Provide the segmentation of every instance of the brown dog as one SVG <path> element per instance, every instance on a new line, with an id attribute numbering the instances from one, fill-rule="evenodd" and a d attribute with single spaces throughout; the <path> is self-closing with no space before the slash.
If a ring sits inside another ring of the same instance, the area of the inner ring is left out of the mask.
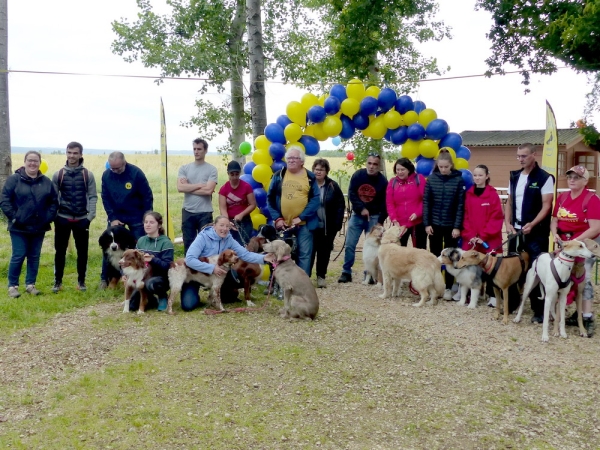
<path id="1" fill-rule="evenodd" d="M 138 314 L 144 314 L 148 301 L 148 293 L 145 287 L 145 282 L 152 277 L 152 268 L 150 264 L 146 264 L 144 260 L 144 252 L 133 249 L 129 249 L 124 252 L 122 257 L 119 261 L 119 264 L 125 277 L 125 296 L 123 313 L 129 312 L 129 306 L 132 294 L 137 289 L 140 294 L 140 301 Z"/>
<path id="2" fill-rule="evenodd" d="M 265 266 L 254 263 L 248 263 L 240 259 L 231 269 L 235 272 L 240 282 L 243 283 L 244 291 L 244 297 L 248 306 L 255 306 L 251 299 L 251 288 L 261 277 Z M 255 253 L 259 253 L 263 251 L 262 245 L 266 242 L 266 238 L 256 236 L 251 238 L 245 248 L 250 251 Z M 234 287 L 235 292 L 235 296 L 227 295 L 231 291 L 225 292 L 226 298 L 237 297 L 238 293 L 238 289 Z M 224 290 L 229 283 L 227 282 L 222 288 Z"/>
<path id="3" fill-rule="evenodd" d="M 494 318 L 498 320 L 500 316 L 500 297 L 503 298 L 504 316 L 502 321 L 504 325 L 508 325 L 508 320 L 509 308 L 508 304 L 509 298 L 508 293 L 509 287 L 516 283 L 519 283 L 519 290 L 521 293 L 524 281 L 524 276 L 528 268 L 529 256 L 526 252 L 504 256 L 497 256 L 490 254 L 485 254 L 472 250 L 470 251 L 465 251 L 455 267 L 461 269 L 469 265 L 480 265 L 483 269 L 491 278 L 494 284 L 494 292 L 497 300 Z M 500 289 L 502 292 L 502 297 L 500 295 Z"/>

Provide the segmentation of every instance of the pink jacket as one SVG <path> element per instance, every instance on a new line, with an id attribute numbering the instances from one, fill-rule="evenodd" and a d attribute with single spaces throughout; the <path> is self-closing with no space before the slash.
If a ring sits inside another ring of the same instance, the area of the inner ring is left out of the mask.
<path id="1" fill-rule="evenodd" d="M 474 192 L 475 187 L 474 185 L 466 192 L 465 205 L 465 210 L 462 234 L 461 232 L 463 250 L 470 249 L 469 240 L 477 236 L 489 245 L 489 249 L 485 249 L 481 246 L 477 246 L 476 250 L 486 253 L 501 245 L 502 241 L 502 228 L 504 217 L 500 199 L 495 189 L 491 185 L 487 185 L 480 197 L 476 196 Z"/>
<path id="2" fill-rule="evenodd" d="M 415 173 L 408 176 L 406 180 L 401 180 L 396 176 L 390 179 L 387 186 L 386 199 L 387 212 L 391 221 L 396 221 L 402 226 L 410 227 L 422 223 L 423 207 L 423 197 L 425 188 L 426 180 L 422 175 Z M 418 217 L 412 222 L 408 219 L 414 213 Z"/>

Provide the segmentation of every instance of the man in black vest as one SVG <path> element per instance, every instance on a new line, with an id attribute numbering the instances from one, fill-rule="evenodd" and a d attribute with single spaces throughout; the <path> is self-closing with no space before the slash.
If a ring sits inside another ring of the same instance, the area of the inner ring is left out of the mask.
<path id="1" fill-rule="evenodd" d="M 505 226 L 508 234 L 513 234 L 521 230 L 523 235 L 509 241 L 509 251 L 515 251 L 522 248 L 529 254 L 530 266 L 540 253 L 548 251 L 552 203 L 554 194 L 554 177 L 539 167 L 535 159 L 536 149 L 534 145 L 530 143 L 520 145 L 517 151 L 517 158 L 523 168 L 519 170 L 511 171 L 508 197 L 505 207 Z M 543 323 L 544 301 L 539 299 L 539 289 L 537 288 L 530 295 L 531 305 L 533 312 L 532 323 Z"/>
<path id="2" fill-rule="evenodd" d="M 86 290 L 85 280 L 87 267 L 90 222 L 96 217 L 97 194 L 94 176 L 83 166 L 82 145 L 77 142 L 72 142 L 67 145 L 66 151 L 67 161 L 65 166 L 53 175 L 52 180 L 59 193 L 59 204 L 58 213 L 55 222 L 55 281 L 52 290 L 55 294 L 62 289 L 62 285 L 68 242 L 72 231 L 77 253 L 78 290 L 82 291 Z"/>

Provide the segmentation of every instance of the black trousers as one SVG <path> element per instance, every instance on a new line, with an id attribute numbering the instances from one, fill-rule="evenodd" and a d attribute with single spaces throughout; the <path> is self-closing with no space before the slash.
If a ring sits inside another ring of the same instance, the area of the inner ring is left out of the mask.
<path id="1" fill-rule="evenodd" d="M 169 284 L 167 280 L 159 276 L 157 277 L 153 277 L 147 280 L 145 286 L 149 294 L 147 309 L 154 309 L 158 307 L 158 299 L 168 298 Z M 135 311 L 139 309 L 140 300 L 140 294 L 138 290 L 135 290 L 132 295 L 130 301 L 130 311 Z"/>
<path id="2" fill-rule="evenodd" d="M 457 247 L 457 239 L 452 237 L 452 233 L 453 227 L 445 227 L 433 225 L 433 234 L 429 236 L 430 253 L 431 252 L 437 257 L 439 256 L 444 248 Z M 447 271 L 445 271 L 445 281 L 446 289 L 451 289 L 454 282 L 454 277 Z"/>
<path id="3" fill-rule="evenodd" d="M 77 252 L 77 263 L 78 283 L 85 284 L 88 256 L 89 230 L 90 221 L 86 218 L 77 221 L 73 221 L 57 216 L 55 220 L 55 237 L 54 241 L 55 251 L 55 262 L 54 266 L 55 278 L 55 283 L 62 283 L 66 260 L 66 253 L 70 236 L 72 232 Z"/>
<path id="4" fill-rule="evenodd" d="M 421 223 L 407 229 L 404 235 L 400 238 L 400 242 L 402 246 L 407 246 L 408 240 L 410 237 L 414 248 L 426 249 L 427 245 L 427 235 L 425 231 L 425 226 Z"/>
<path id="5" fill-rule="evenodd" d="M 324 228 L 318 228 L 313 231 L 313 249 L 311 257 L 310 273 L 312 274 L 312 269 L 316 261 L 316 276 L 324 279 L 326 276 L 331 253 L 333 249 L 335 234 L 331 233 L 326 235 Z"/>
<path id="6" fill-rule="evenodd" d="M 184 245 L 185 254 L 203 227 L 213 221 L 213 212 L 191 213 L 182 208 L 182 232 Z"/>

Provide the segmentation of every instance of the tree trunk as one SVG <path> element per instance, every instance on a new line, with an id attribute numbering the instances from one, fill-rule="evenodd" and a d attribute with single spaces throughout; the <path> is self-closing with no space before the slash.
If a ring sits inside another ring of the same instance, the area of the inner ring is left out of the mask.
<path id="1" fill-rule="evenodd" d="M 230 38 L 228 42 L 231 81 L 230 84 L 231 100 L 232 120 L 232 130 L 230 138 L 232 149 L 232 154 L 235 160 L 243 164 L 245 161 L 245 157 L 239 153 L 239 146 L 245 139 L 245 124 L 244 93 L 242 77 L 244 64 L 240 61 L 240 57 L 243 53 L 243 36 L 245 29 L 245 4 L 244 0 L 238 0 L 236 6 L 236 12 L 231 27 Z"/>
<path id="2" fill-rule="evenodd" d="M 8 68 L 7 60 L 8 56 L 8 37 L 7 0 L 0 0 L 0 190 L 3 187 L 7 178 L 12 173 L 11 154 L 10 132 L 8 86 L 8 74 L 6 71 Z"/>
<path id="3" fill-rule="evenodd" d="M 261 8 L 261 0 L 247 0 L 248 41 L 250 76 L 250 98 L 253 138 L 263 134 L 267 123 L 265 99 L 264 72 L 264 60 L 262 30 Z"/>

